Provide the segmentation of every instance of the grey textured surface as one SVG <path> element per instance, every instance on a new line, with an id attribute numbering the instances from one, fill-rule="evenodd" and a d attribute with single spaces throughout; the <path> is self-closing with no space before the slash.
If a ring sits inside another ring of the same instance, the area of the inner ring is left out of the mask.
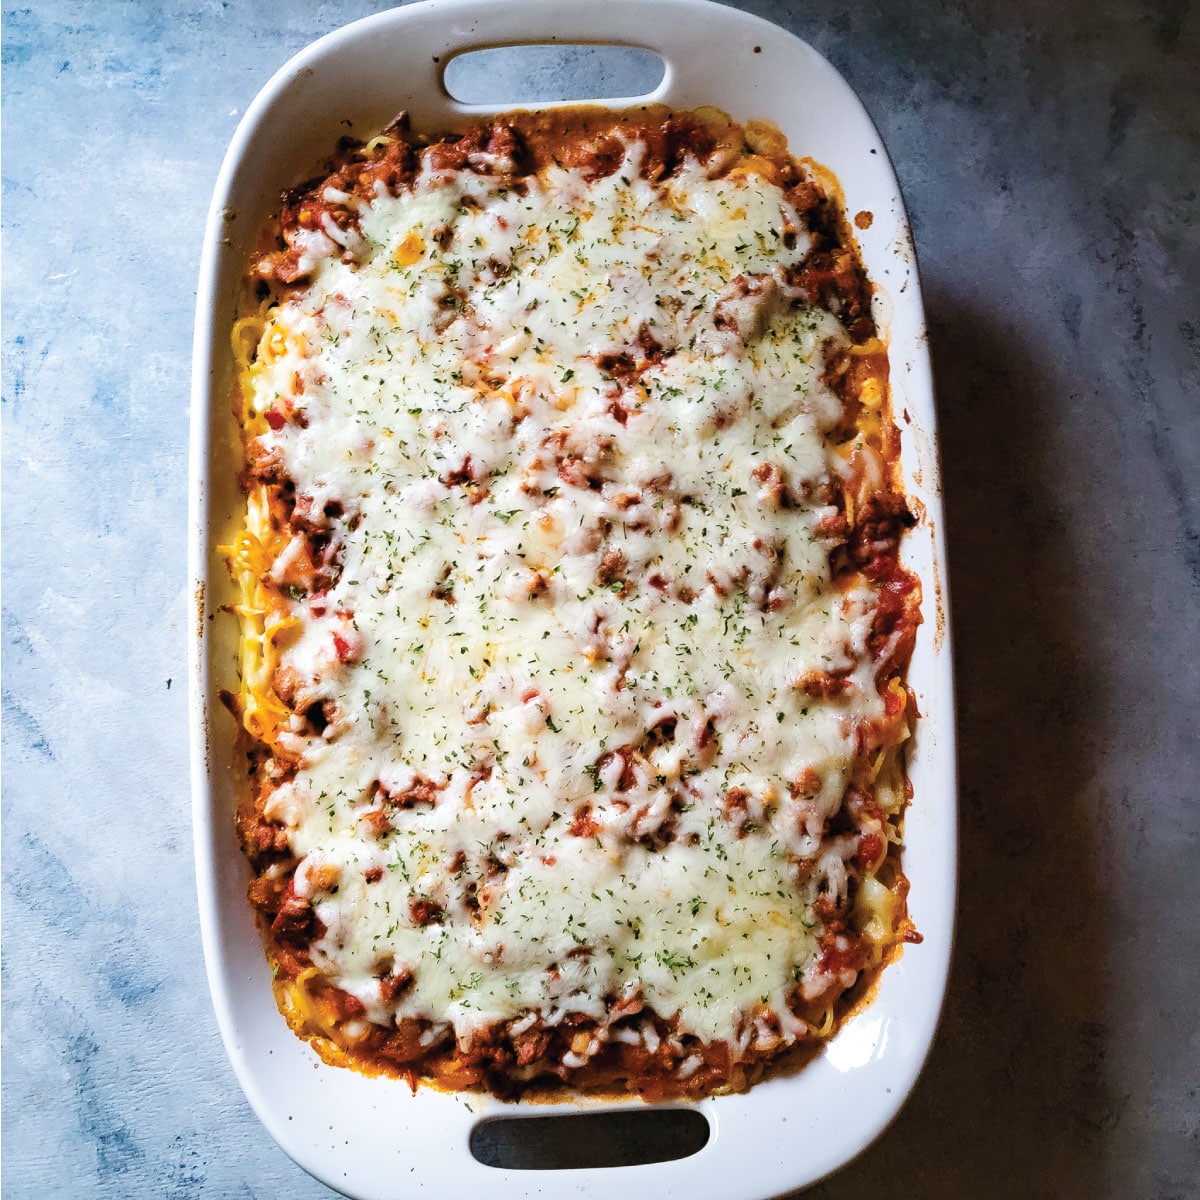
<path id="1" fill-rule="evenodd" d="M 819 1197 L 1128 1197 L 1175 1200 L 1200 1191 L 1200 925 L 1197 908 L 1200 651 L 1200 202 L 1200 16 L 1189 3 L 898 0 L 881 6 L 747 4 L 815 43 L 861 93 L 893 154 L 916 229 L 938 372 L 959 667 L 963 825 L 960 940 L 945 1019 L 927 1071 L 898 1123 L 858 1162 L 813 1191 Z M 185 713 L 187 393 L 194 281 L 208 192 L 237 117 L 272 70 L 313 37 L 380 5 L 349 3 L 57 3 L 4 11 L 3 1183 L 7 1196 L 312 1197 L 332 1195 L 287 1161 L 250 1114 L 222 1053 L 203 980 L 191 863 Z"/>

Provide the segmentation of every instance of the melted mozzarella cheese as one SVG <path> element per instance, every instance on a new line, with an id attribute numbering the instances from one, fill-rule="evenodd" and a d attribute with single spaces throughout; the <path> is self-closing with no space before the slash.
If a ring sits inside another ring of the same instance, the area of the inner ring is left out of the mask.
<path id="1" fill-rule="evenodd" d="M 827 349 L 847 340 L 833 316 L 795 301 L 784 272 L 808 253 L 804 235 L 787 245 L 780 230 L 801 225 L 780 189 L 759 179 L 710 179 L 694 161 L 664 184 L 639 177 L 640 146 L 606 179 L 556 167 L 519 185 L 466 172 L 423 173 L 410 192 L 361 205 L 353 255 L 314 237 L 312 283 L 276 311 L 270 335 L 283 332 L 288 350 L 258 372 L 253 404 L 294 417 L 265 435 L 311 513 L 326 513 L 340 550 L 341 572 L 328 594 L 293 602 L 300 625 L 281 660 L 306 704 L 324 704 L 325 731 L 288 735 L 300 769 L 270 800 L 287 829 L 325 931 L 312 960 L 381 1022 L 412 1016 L 449 1024 L 464 1045 L 478 1028 L 535 1011 L 547 1025 L 578 1011 L 603 1021 L 612 999 L 637 995 L 686 1034 L 735 1042 L 768 1006 L 787 1023 L 791 992 L 819 993 L 817 890 L 842 887 L 854 839 L 822 838 L 825 821 L 841 803 L 859 724 L 881 713 L 866 645 L 873 609 L 869 590 L 832 587 L 819 498 L 838 461 L 826 438 L 842 407 L 820 378 Z M 812 697 L 799 682 L 816 671 L 845 679 L 835 699 Z M 379 978 L 411 971 L 411 987 L 386 1001 Z"/>

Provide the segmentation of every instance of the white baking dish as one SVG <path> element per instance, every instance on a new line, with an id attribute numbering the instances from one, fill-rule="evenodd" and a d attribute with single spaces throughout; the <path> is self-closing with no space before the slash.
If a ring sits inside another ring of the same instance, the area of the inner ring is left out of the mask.
<path id="1" fill-rule="evenodd" d="M 813 1182 L 861 1152 L 892 1120 L 916 1079 L 932 1039 L 945 986 L 952 936 L 956 867 L 956 800 L 952 682 L 934 409 L 923 315 L 909 227 L 887 155 L 863 107 L 837 72 L 807 44 L 760 19 L 701 0 L 611 0 L 590 6 L 568 0 L 430 0 L 353 23 L 310 46 L 281 69 L 247 109 L 222 166 L 209 217 L 199 285 L 193 385 L 190 567 L 198 600 L 191 649 L 192 761 L 196 858 L 201 922 L 212 996 L 227 1051 L 252 1106 L 276 1140 L 303 1168 L 349 1195 L 367 1198 L 425 1194 L 448 1198 L 486 1195 L 495 1200 L 537 1193 L 737 1199 L 769 1197 Z M 487 46 L 551 41 L 640 45 L 662 55 L 667 72 L 650 99 L 683 108 L 712 103 L 739 119 L 770 118 L 787 134 L 793 151 L 827 164 L 842 182 L 849 213 L 868 209 L 875 222 L 859 235 L 868 273 L 885 291 L 880 308 L 890 333 L 892 380 L 907 486 L 923 519 L 907 540 L 904 557 L 925 583 L 924 620 L 909 676 L 923 713 L 910 765 L 915 799 L 908 816 L 905 855 L 912 915 L 924 938 L 884 973 L 874 1002 L 844 1027 L 817 1058 L 800 1072 L 697 1105 L 710 1124 L 710 1140 L 698 1154 L 671 1162 L 545 1175 L 483 1166 L 470 1155 L 467 1138 L 482 1116 L 530 1110 L 532 1106 L 445 1095 L 324 1065 L 286 1026 L 275 1008 L 266 961 L 245 895 L 249 874 L 234 837 L 230 751 L 234 727 L 216 695 L 234 681 L 234 622 L 211 616 L 232 589 L 214 548 L 234 527 L 239 506 L 237 438 L 229 403 L 229 332 L 239 277 L 257 230 L 285 186 L 300 180 L 345 132 L 367 136 L 404 108 L 421 128 L 449 128 L 486 109 L 458 104 L 444 90 L 441 72 L 458 51 Z"/>

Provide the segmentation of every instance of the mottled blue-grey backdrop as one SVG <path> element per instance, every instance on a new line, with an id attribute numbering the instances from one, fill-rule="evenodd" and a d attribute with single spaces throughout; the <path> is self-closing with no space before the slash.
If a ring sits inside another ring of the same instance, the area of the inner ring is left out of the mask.
<path id="1" fill-rule="evenodd" d="M 812 1193 L 825 1198 L 1184 1198 L 1200 1188 L 1200 930 L 1196 864 L 1200 856 L 1200 488 L 1200 16 L 1189 1 L 909 0 L 861 4 L 756 0 L 744 5 L 813 41 L 860 92 L 891 149 L 914 221 L 938 369 L 959 666 L 963 832 L 960 942 L 945 1020 L 927 1071 L 899 1122 L 863 1158 Z M 208 1004 L 198 935 L 190 845 L 185 688 L 187 403 L 194 284 L 208 194 L 237 119 L 268 74 L 313 37 L 380 6 L 367 1 L 50 3 L 4 8 L 3 251 L 3 1187 L 10 1197 L 313 1197 L 333 1195 L 290 1163 L 254 1120 L 227 1065 Z"/>

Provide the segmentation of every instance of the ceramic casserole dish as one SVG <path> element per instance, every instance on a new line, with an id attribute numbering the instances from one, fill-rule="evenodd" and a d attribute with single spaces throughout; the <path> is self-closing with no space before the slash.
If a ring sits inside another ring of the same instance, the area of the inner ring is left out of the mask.
<path id="1" fill-rule="evenodd" d="M 192 398 L 190 568 L 196 605 L 191 643 L 192 779 L 199 906 L 210 988 L 225 1047 L 251 1106 L 280 1145 L 303 1168 L 345 1194 L 368 1199 L 412 1195 L 513 1197 L 540 1193 L 754 1200 L 809 1185 L 853 1158 L 888 1126 L 916 1081 L 934 1035 L 950 960 L 956 880 L 956 795 L 952 677 L 932 380 L 911 233 L 887 153 L 862 105 L 839 74 L 807 44 L 761 19 L 702 0 L 612 0 L 592 6 L 569 0 L 427 0 L 361 20 L 317 41 L 286 64 L 264 87 L 242 119 L 221 168 L 209 215 L 199 284 Z M 446 91 L 442 72 L 457 53 L 485 47 L 553 43 L 636 45 L 661 55 L 666 72 L 653 94 L 604 104 L 661 102 L 680 109 L 713 104 L 739 120 L 768 119 L 785 132 L 793 153 L 814 158 L 838 176 L 848 212 L 870 211 L 874 223 L 857 234 L 868 277 L 877 285 L 876 316 L 889 341 L 891 390 L 907 493 L 920 520 L 902 545 L 903 562 L 923 581 L 923 619 L 909 673 L 921 714 L 908 763 L 914 798 L 907 814 L 903 858 L 911 917 L 923 938 L 883 972 L 873 1001 L 848 1021 L 803 1070 L 768 1078 L 744 1094 L 717 1096 L 692 1105 L 709 1124 L 709 1140 L 699 1152 L 673 1161 L 546 1174 L 482 1165 L 469 1151 L 471 1132 L 486 1118 L 601 1109 L 645 1109 L 637 1099 L 533 1104 L 449 1094 L 325 1065 L 281 1020 L 272 994 L 270 972 L 245 894 L 249 873 L 234 832 L 233 719 L 218 699 L 236 672 L 236 622 L 216 615 L 234 591 L 217 548 L 238 525 L 240 448 L 230 398 L 233 363 L 228 342 L 239 282 L 258 230 L 285 188 L 305 178 L 344 133 L 367 138 L 404 109 L 419 129 L 451 129 L 496 109 L 456 102 Z"/>

